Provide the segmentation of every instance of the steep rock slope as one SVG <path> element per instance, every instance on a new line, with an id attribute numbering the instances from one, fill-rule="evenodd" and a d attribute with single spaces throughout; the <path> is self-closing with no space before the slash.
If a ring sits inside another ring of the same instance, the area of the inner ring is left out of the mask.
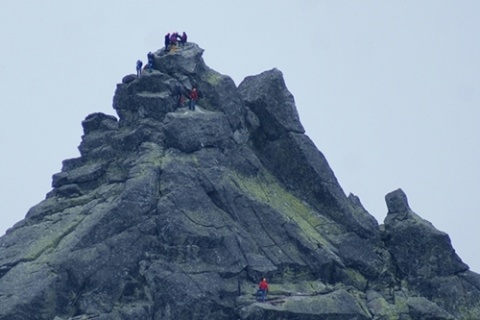
<path id="1" fill-rule="evenodd" d="M 345 195 L 323 155 L 305 134 L 299 119 L 293 97 L 286 87 L 281 72 L 275 69 L 245 79 L 237 88 L 231 79 L 209 68 L 202 58 L 203 50 L 193 42 L 167 54 L 162 49 L 155 53 L 155 69 L 140 76 L 127 75 L 118 86 L 112 104 L 119 117 L 97 113 L 89 115 L 82 123 L 84 133 L 79 149 L 81 157 L 64 161 L 62 171 L 53 176 L 52 191 L 0 240 L 0 320 L 33 319 L 77 320 L 84 319 L 244 319 L 480 319 L 480 277 L 469 270 L 455 253 L 446 234 L 437 230 L 410 209 L 405 194 L 399 189 L 386 196 L 388 214 L 382 226 L 365 210 L 357 197 Z M 196 111 L 178 105 L 178 90 L 185 94 L 195 85 L 201 94 Z M 255 302 L 256 283 L 264 276 L 270 281 L 269 300 L 265 303 Z"/>

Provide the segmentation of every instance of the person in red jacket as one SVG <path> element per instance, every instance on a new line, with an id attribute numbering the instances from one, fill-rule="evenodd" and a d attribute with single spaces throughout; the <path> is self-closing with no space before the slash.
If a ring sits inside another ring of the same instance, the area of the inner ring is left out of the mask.
<path id="1" fill-rule="evenodd" d="M 267 293 L 269 288 L 268 285 L 266 278 L 263 278 L 261 282 L 259 284 L 259 288 L 258 292 L 260 293 L 261 297 L 261 301 L 264 302 L 266 301 Z"/>
<path id="2" fill-rule="evenodd" d="M 189 95 L 190 100 L 189 109 L 193 111 L 195 110 L 195 106 L 196 102 L 198 99 L 198 92 L 196 88 L 194 86 Z"/>

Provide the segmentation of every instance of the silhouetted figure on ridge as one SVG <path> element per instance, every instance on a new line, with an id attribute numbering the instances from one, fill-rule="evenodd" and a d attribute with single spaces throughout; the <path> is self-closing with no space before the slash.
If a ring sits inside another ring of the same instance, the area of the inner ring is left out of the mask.
<path id="1" fill-rule="evenodd" d="M 151 72 L 152 72 L 152 71 L 155 66 L 155 61 L 154 54 L 151 52 L 150 51 L 147 55 L 148 63 L 148 71 Z"/>
<path id="2" fill-rule="evenodd" d="M 182 35 L 180 38 L 180 42 L 183 47 L 187 41 L 187 35 L 184 31 Z"/>
<path id="3" fill-rule="evenodd" d="M 169 51 L 170 39 L 170 33 L 167 33 L 165 36 L 164 45 L 165 43 L 165 52 L 168 52 Z"/>
<path id="4" fill-rule="evenodd" d="M 142 65 L 143 67 L 143 62 L 141 60 L 137 60 L 136 65 L 137 77 L 140 77 L 141 75 Z"/>
<path id="5" fill-rule="evenodd" d="M 177 32 L 173 32 L 170 37 L 170 42 L 171 46 L 176 46 L 177 44 L 178 38 L 178 34 Z"/>

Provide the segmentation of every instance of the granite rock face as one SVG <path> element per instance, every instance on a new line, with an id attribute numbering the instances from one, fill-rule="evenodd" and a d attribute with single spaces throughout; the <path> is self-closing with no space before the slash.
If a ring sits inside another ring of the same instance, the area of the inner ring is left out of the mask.
<path id="1" fill-rule="evenodd" d="M 25 217 L 0 238 L 0 320 L 163 319 L 259 320 L 264 319 L 306 320 L 315 319 L 480 319 L 480 276 L 470 271 L 456 254 L 447 234 L 439 231 L 409 208 L 406 195 L 400 189 L 386 196 L 388 211 L 384 225 L 379 225 L 354 195 L 345 195 L 326 159 L 304 132 L 292 95 L 287 89 L 281 72 L 275 69 L 247 78 L 237 87 L 232 79 L 209 68 L 202 59 L 203 49 L 191 42 L 185 46 L 165 54 L 163 49 L 155 53 L 155 69 L 140 76 L 127 75 L 117 87 L 112 104 L 119 118 L 101 113 L 90 114 L 82 123 L 84 134 L 79 148 L 80 157 L 63 161 L 62 171 L 53 175 L 52 188 L 45 200 L 30 209 Z M 179 92 L 185 96 L 194 85 L 199 89 L 200 97 L 195 111 L 187 110 L 186 101 L 179 104 Z M 266 276 L 271 284 L 267 302 L 256 302 L 257 282 Z"/>

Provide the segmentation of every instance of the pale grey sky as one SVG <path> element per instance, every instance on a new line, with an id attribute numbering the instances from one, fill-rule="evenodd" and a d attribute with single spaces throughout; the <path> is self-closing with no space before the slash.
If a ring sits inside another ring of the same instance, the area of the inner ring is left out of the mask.
<path id="1" fill-rule="evenodd" d="M 82 133 L 81 122 L 89 113 L 98 112 L 116 115 L 111 106 L 115 86 L 124 75 L 135 72 L 135 60 L 146 60 L 146 53 L 163 47 L 163 35 L 172 31 L 186 31 L 190 40 L 205 48 L 204 59 L 211 68 L 231 76 L 238 85 L 245 77 L 276 67 L 283 72 L 288 87 L 294 96 L 301 119 L 307 133 L 327 158 L 345 192 L 357 194 L 368 211 L 382 224 L 386 214 L 385 194 L 400 187 L 406 192 L 412 209 L 439 229 L 448 233 L 458 254 L 475 271 L 480 272 L 480 257 L 476 254 L 479 240 L 480 212 L 480 1 L 407 0 L 303 1 L 270 0 L 226 1 L 130 1 L 0 0 L 0 234 L 24 217 L 29 208 L 40 202 L 51 189 L 51 176 L 60 171 L 62 159 L 77 157 Z"/>

